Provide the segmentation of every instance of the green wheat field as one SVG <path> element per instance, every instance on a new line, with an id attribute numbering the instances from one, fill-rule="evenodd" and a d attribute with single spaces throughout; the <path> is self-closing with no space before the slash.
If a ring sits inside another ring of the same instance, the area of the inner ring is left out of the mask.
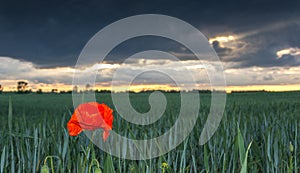
<path id="1" fill-rule="evenodd" d="M 121 173 L 125 172 L 140 173 L 198 172 L 227 173 L 243 172 L 258 173 L 293 173 L 300 172 L 300 136 L 299 132 L 300 126 L 300 92 L 284 92 L 280 93 L 262 92 L 255 92 L 251 93 L 233 93 L 227 95 L 226 109 L 220 125 L 213 137 L 204 145 L 199 145 L 199 138 L 210 107 L 210 93 L 200 94 L 201 106 L 198 119 L 192 133 L 177 148 L 162 156 L 148 160 L 134 161 L 116 158 L 102 151 L 90 142 L 83 133 L 76 137 L 69 137 L 66 125 L 73 112 L 72 94 L 20 94 L 6 93 L 0 94 L 0 172 L 69 172 L 90 173 L 88 172 Z M 131 138 L 140 139 L 151 138 L 165 133 L 175 122 L 180 109 L 180 93 L 164 93 L 167 100 L 167 107 L 165 113 L 160 120 L 150 125 L 142 126 L 131 124 L 122 119 L 115 110 L 113 128 L 117 133 Z M 138 112 L 147 112 L 150 108 L 148 101 L 149 93 L 130 94 L 131 103 Z M 97 101 L 106 104 L 114 109 L 110 93 L 96 93 Z"/>

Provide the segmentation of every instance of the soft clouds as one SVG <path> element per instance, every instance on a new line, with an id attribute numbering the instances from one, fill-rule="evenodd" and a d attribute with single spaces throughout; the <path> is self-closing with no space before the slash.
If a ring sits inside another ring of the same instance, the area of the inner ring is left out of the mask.
<path id="1" fill-rule="evenodd" d="M 55 84 L 70 85 L 72 80 L 72 76 L 74 71 L 73 69 L 68 67 L 46 68 L 37 68 L 33 63 L 25 61 L 20 61 L 20 60 L 7 57 L 0 57 L 0 77 L 1 81 L 4 86 L 9 86 L 11 90 L 13 88 L 12 84 L 13 80 L 16 86 L 16 81 L 23 80 L 30 82 L 31 86 L 35 88 L 39 86 L 40 85 L 51 85 Z"/>
<path id="2" fill-rule="evenodd" d="M 194 89 L 196 85 L 200 89 L 210 89 L 210 81 L 206 70 L 210 68 L 215 68 L 217 62 L 209 62 L 193 60 L 179 61 L 163 59 L 137 59 L 120 64 L 97 64 L 83 69 L 82 78 L 89 78 L 91 73 L 98 73 L 95 82 L 97 88 L 105 87 L 105 89 L 110 89 L 112 84 L 117 88 L 129 87 L 129 85 L 142 88 L 146 86 L 150 86 L 158 88 L 163 88 L 163 86 L 187 89 Z M 32 62 L 21 61 L 7 57 L 0 57 L 0 83 L 4 86 L 6 90 L 15 90 L 16 82 L 20 80 L 24 80 L 29 82 L 29 86 L 34 90 L 40 88 L 44 89 L 57 88 L 64 90 L 72 88 L 73 76 L 75 69 L 67 67 L 53 68 L 37 68 Z M 260 85 L 289 85 L 300 84 L 300 79 L 296 77 L 300 75 L 300 67 L 258 67 L 258 66 L 243 68 L 229 68 L 234 65 L 230 62 L 224 63 L 225 67 L 224 73 L 226 77 L 228 87 L 237 86 Z"/>
<path id="3" fill-rule="evenodd" d="M 293 84 L 299 84 L 300 80 L 295 78 L 295 77 L 300 75 L 300 67 L 248 67 L 250 68 L 233 69 L 229 69 L 225 70 L 225 72 L 227 79 L 227 84 L 230 86 L 261 85 L 272 85 Z"/>

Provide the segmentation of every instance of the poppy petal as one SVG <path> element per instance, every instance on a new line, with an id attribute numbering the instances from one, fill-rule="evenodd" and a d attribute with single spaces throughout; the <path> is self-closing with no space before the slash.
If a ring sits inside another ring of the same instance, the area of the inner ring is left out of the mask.
<path id="1" fill-rule="evenodd" d="M 69 122 L 67 126 L 68 130 L 70 136 L 75 136 L 79 135 L 82 131 L 82 129 L 79 125 L 79 124 L 71 122 Z"/>
<path id="2" fill-rule="evenodd" d="M 112 115 L 113 110 L 106 105 L 104 104 L 100 104 L 96 102 L 89 102 L 87 103 L 81 104 L 75 109 L 74 113 L 69 121 L 67 125 L 69 133 L 71 136 L 75 136 L 79 134 L 84 130 L 95 130 L 100 128 L 104 130 L 103 137 L 104 141 L 108 138 L 109 134 L 109 130 L 112 130 L 113 118 L 113 113 Z"/>

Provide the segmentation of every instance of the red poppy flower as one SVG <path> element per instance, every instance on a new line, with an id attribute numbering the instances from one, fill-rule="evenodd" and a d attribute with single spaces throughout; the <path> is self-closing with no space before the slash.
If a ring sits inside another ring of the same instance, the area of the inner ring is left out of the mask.
<path id="1" fill-rule="evenodd" d="M 104 141 L 108 138 L 109 134 L 109 129 L 110 131 L 112 129 L 113 117 L 112 113 L 114 111 L 106 105 L 104 104 L 100 104 L 96 102 L 89 102 L 87 103 L 81 104 L 76 108 L 74 113 L 68 123 L 67 126 L 69 133 L 70 136 L 76 136 L 82 132 L 84 130 L 95 130 L 101 128 L 104 130 L 103 135 L 103 139 Z"/>

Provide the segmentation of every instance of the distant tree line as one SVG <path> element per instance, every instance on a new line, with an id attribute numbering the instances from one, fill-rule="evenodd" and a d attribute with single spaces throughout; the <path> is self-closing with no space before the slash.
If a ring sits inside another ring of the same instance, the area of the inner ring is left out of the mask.
<path id="1" fill-rule="evenodd" d="M 28 89 L 28 83 L 24 81 L 19 81 L 17 84 L 17 92 L 20 93 L 30 93 L 31 91 L 32 90 Z"/>
<path id="2" fill-rule="evenodd" d="M 86 84 L 84 89 L 83 90 L 79 90 L 78 86 L 74 86 L 73 89 L 74 90 L 60 90 L 53 88 L 55 89 L 51 89 L 51 92 L 44 92 L 47 93 L 62 94 L 81 93 L 95 92 L 96 93 L 110 93 L 113 91 L 104 89 L 105 90 L 100 90 L 98 89 L 94 90 L 90 84 Z M 28 86 L 28 82 L 22 81 L 18 81 L 17 84 L 17 93 L 23 94 L 28 93 L 32 93 L 32 91 Z M 137 93 L 151 93 L 155 91 L 159 91 L 165 93 L 180 93 L 181 91 L 175 90 L 143 90 L 138 92 L 132 91 L 124 91 L 122 92 Z M 213 91 L 209 90 L 192 90 L 188 91 L 183 91 L 184 92 L 193 92 L 206 93 L 210 93 Z M 42 94 L 44 93 L 42 89 L 37 89 L 36 92 L 38 94 Z M 2 93 L 4 88 L 0 83 L 0 93 Z M 259 91 L 261 92 L 265 92 L 264 89 L 263 91 Z M 246 92 L 245 91 L 242 91 L 242 92 Z M 247 92 L 249 92 L 250 91 L 246 91 Z"/>

